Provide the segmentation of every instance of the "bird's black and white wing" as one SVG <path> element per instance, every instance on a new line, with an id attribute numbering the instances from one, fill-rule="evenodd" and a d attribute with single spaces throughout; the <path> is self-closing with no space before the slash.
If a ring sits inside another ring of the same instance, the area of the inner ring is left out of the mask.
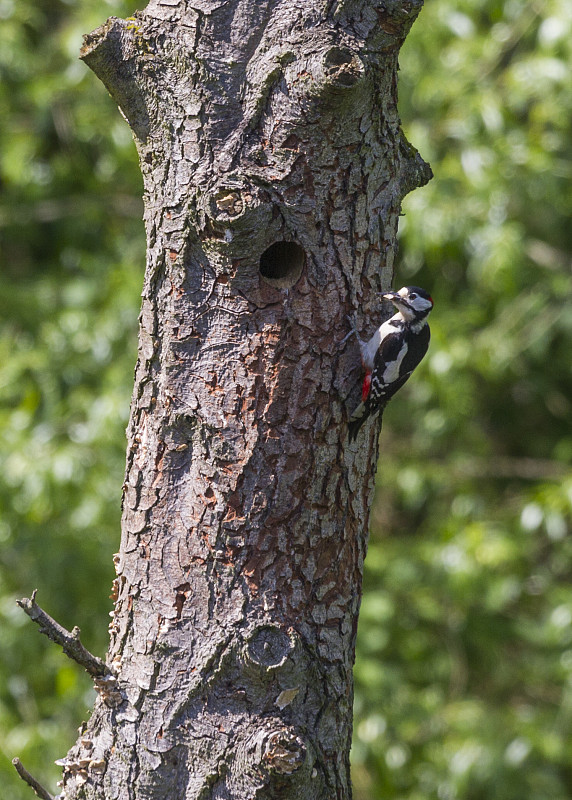
<path id="1" fill-rule="evenodd" d="M 419 332 L 405 331 L 399 326 L 395 326 L 395 332 L 388 333 L 381 342 L 374 358 L 372 372 L 366 375 L 361 403 L 355 410 L 349 422 L 349 437 L 351 442 L 355 439 L 361 426 L 370 415 L 378 410 L 382 411 L 389 400 L 406 382 L 427 351 L 430 337 L 429 327 L 425 324 Z M 367 385 L 367 395 L 365 391 Z"/>

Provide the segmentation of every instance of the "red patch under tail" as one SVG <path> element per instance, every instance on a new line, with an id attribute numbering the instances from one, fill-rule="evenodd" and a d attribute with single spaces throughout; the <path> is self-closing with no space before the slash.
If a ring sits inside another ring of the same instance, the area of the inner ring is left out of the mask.
<path id="1" fill-rule="evenodd" d="M 366 401 L 370 391 L 371 383 L 371 372 L 369 372 L 365 375 L 362 387 L 362 402 Z"/>

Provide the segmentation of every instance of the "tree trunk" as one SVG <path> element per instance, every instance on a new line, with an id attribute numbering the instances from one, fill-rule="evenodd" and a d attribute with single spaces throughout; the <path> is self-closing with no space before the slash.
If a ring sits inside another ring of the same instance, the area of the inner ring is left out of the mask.
<path id="1" fill-rule="evenodd" d="M 152 0 L 145 11 L 125 20 L 113 18 L 87 38 L 81 56 L 107 86 L 133 130 L 144 177 L 148 255 L 140 323 L 139 353 L 129 427 L 122 528 L 108 660 L 113 676 L 97 681 L 99 694 L 91 719 L 65 761 L 63 797 L 248 800 L 258 798 L 348 799 L 354 644 L 377 452 L 378 422 L 365 425 L 355 444 L 348 445 L 347 418 L 358 401 L 360 362 L 356 340 L 339 345 L 349 329 L 347 315 L 357 313 L 358 330 L 369 336 L 382 319 L 378 293 L 391 285 L 401 198 L 428 179 L 431 172 L 401 133 L 396 104 L 396 74 L 399 48 L 423 0 Z"/>

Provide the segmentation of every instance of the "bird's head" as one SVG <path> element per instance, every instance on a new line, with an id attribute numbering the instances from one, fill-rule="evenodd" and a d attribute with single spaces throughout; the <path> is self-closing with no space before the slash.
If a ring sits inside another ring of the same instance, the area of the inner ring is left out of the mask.
<path id="1" fill-rule="evenodd" d="M 382 298 L 390 300 L 393 304 L 407 321 L 421 321 L 427 316 L 433 307 L 433 301 L 430 295 L 424 290 L 418 287 L 412 286 L 402 288 L 397 292 L 392 291 L 381 294 Z"/>

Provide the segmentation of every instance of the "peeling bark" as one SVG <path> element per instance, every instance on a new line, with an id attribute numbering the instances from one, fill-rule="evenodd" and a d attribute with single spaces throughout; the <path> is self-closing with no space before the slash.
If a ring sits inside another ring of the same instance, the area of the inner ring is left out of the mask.
<path id="1" fill-rule="evenodd" d="M 107 662 L 116 679 L 113 693 L 101 693 L 89 722 L 64 762 L 63 798 L 167 798 L 248 800 L 279 797 L 348 800 L 354 643 L 377 451 L 377 425 L 368 423 L 353 446 L 347 442 L 347 419 L 358 399 L 359 356 L 356 343 L 339 344 L 348 330 L 347 315 L 356 312 L 358 326 L 367 336 L 382 319 L 378 293 L 391 284 L 402 196 L 429 179 L 431 171 L 402 135 L 396 105 L 397 56 L 423 0 L 152 0 L 145 10 L 126 20 L 114 18 L 86 38 L 82 56 L 115 98 L 133 131 L 144 177 L 148 255 L 140 323 L 139 353 L 129 427 L 121 547 L 116 559 L 115 603 Z"/>

